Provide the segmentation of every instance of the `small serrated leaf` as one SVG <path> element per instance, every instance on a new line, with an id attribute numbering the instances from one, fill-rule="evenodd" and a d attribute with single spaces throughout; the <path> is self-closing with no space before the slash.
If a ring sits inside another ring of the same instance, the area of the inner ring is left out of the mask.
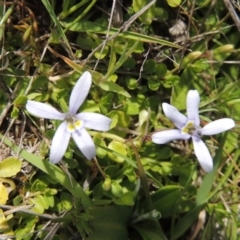
<path id="1" fill-rule="evenodd" d="M 32 211 L 36 212 L 40 214 L 43 214 L 44 212 L 44 208 L 41 198 L 39 196 L 35 196 L 37 197 L 31 198 L 29 199 L 29 203 L 34 205 L 34 208 L 33 206 Z"/>

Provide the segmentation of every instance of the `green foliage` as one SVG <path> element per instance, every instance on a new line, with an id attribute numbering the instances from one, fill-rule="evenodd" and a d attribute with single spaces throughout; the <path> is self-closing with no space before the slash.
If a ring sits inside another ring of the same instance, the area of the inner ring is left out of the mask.
<path id="1" fill-rule="evenodd" d="M 126 206 L 115 206 L 107 205 L 109 206 L 97 207 L 98 206 L 88 209 L 90 210 L 90 214 L 92 215 L 94 219 L 92 222 L 92 227 L 94 230 L 92 234 L 88 237 L 88 240 L 109 240 L 114 239 L 118 240 L 127 239 L 128 233 L 126 226 L 131 213 L 131 208 Z"/>
<path id="2" fill-rule="evenodd" d="M 154 5 L 152 6 L 142 14 L 139 18 L 143 23 L 148 25 L 152 23 L 152 21 L 154 18 L 154 10 L 155 6 Z M 136 13 L 139 11 L 150 2 L 146 0 L 133 0 L 133 5 L 132 3 L 133 8 Z"/>
<path id="3" fill-rule="evenodd" d="M 43 0 L 37 2 L 27 0 L 21 3 L 16 1 L 0 5 L 0 38 L 2 45 L 1 53 L 0 84 L 0 239 L 58 239 L 81 238 L 89 240 L 101 239 L 138 240 L 193 239 L 190 229 L 196 230 L 199 239 L 238 239 L 240 226 L 239 215 L 239 133 L 238 126 L 226 133 L 204 138 L 215 164 L 211 173 L 203 173 L 194 154 L 191 141 L 176 141 L 160 145 L 151 142 L 151 133 L 174 127 L 173 123 L 162 113 L 162 102 L 170 103 L 185 114 L 186 110 L 186 96 L 189 90 L 197 89 L 201 96 L 200 109 L 201 126 L 220 118 L 233 118 L 237 125 L 240 119 L 239 46 L 238 34 L 224 2 L 204 0 L 190 1 L 173 0 L 159 1 L 135 0 L 131 1 L 69 0 L 55 1 Z M 55 166 L 49 162 L 49 147 L 60 121 L 42 120 L 29 115 L 24 106 L 28 99 L 47 103 L 64 112 L 68 112 L 69 96 L 78 78 L 85 71 L 91 72 L 93 80 L 89 95 L 78 111 L 102 113 L 113 120 L 108 132 L 100 132 L 87 129 L 96 145 L 96 161 L 87 161 L 72 140 L 60 164 Z M 236 11 L 240 9 L 239 1 L 230 1 Z M 203 223 L 198 230 L 194 222 Z"/>

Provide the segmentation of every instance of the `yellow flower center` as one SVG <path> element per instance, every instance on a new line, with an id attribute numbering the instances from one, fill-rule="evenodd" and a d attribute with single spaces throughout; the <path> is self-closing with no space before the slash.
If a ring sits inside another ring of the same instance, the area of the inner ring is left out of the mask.
<path id="1" fill-rule="evenodd" d="M 72 120 L 67 120 L 67 130 L 72 133 L 73 132 L 74 132 L 78 129 L 80 129 L 83 125 L 83 121 L 79 120 L 78 120 L 70 119 Z"/>
<path id="2" fill-rule="evenodd" d="M 84 121 L 81 120 L 76 118 L 75 115 L 71 114 L 72 113 L 67 113 L 65 117 L 65 121 L 67 122 L 67 131 L 71 133 L 72 133 L 81 128 L 82 128 L 83 124 L 84 126 Z"/>
<path id="3" fill-rule="evenodd" d="M 194 126 L 194 121 L 190 120 L 189 120 L 184 127 L 181 128 L 182 135 L 183 134 L 190 134 L 190 136 L 193 132 L 194 131 L 196 130 Z"/>

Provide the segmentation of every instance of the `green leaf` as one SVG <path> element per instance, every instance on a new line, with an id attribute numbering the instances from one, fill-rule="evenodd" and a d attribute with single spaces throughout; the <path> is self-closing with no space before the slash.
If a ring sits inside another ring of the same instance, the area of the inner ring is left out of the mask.
<path id="1" fill-rule="evenodd" d="M 33 236 L 35 226 L 38 221 L 38 217 L 36 216 L 31 216 L 27 218 L 23 221 L 23 222 L 21 226 L 23 226 L 22 228 L 18 228 L 15 233 L 16 240 L 20 240 L 25 239 L 23 240 L 28 240 L 32 239 L 32 234 Z"/>
<path id="2" fill-rule="evenodd" d="M 106 91 L 115 92 L 119 94 L 123 95 L 129 98 L 132 96 L 128 93 L 128 92 L 123 89 L 125 88 L 123 88 L 117 84 L 113 82 L 108 82 L 110 81 L 106 82 L 107 81 L 99 83 L 99 85 L 102 89 Z"/>
<path id="3" fill-rule="evenodd" d="M 124 46 L 122 54 L 121 54 L 119 59 L 115 64 L 114 63 L 112 68 L 109 67 L 108 71 L 105 77 L 104 76 L 105 80 L 108 76 L 110 76 L 116 72 L 124 63 L 132 54 L 138 46 L 140 42 L 139 41 L 135 41 L 133 45 L 128 49 L 128 45 L 130 45 L 131 41 L 129 41 L 125 43 Z M 110 61 L 111 63 L 112 55 L 115 56 L 115 52 L 113 46 L 111 52 L 112 52 Z M 113 57 L 113 62 L 115 62 L 115 57 Z"/>
<path id="4" fill-rule="evenodd" d="M 14 100 L 14 106 L 16 107 L 21 106 L 25 106 L 26 103 L 28 99 L 27 100 L 26 96 L 21 96 L 23 95 L 19 96 Z"/>
<path id="5" fill-rule="evenodd" d="M 210 192 L 217 173 L 220 162 L 222 160 L 223 150 L 223 145 L 226 139 L 227 135 L 228 134 L 224 134 L 224 137 L 222 138 L 221 145 L 220 145 L 216 154 L 214 158 L 214 163 L 213 170 L 209 173 L 205 175 L 201 184 L 197 192 L 196 199 L 197 204 L 200 205 L 207 202 L 209 197 L 209 194 Z"/>
<path id="6" fill-rule="evenodd" d="M 130 99 L 126 99 L 126 101 L 124 105 L 124 110 L 125 110 L 127 114 L 131 115 L 135 115 L 139 114 L 139 110 L 140 106 L 138 102 L 137 103 L 136 99 L 132 98 Z"/>
<path id="7" fill-rule="evenodd" d="M 153 19 L 154 19 L 154 15 L 155 11 L 154 12 L 155 5 L 152 6 L 145 11 L 139 18 L 144 24 L 150 25 Z M 136 14 L 139 11 L 145 6 L 149 3 L 149 0 L 133 0 L 133 1 L 132 5 L 135 12 Z"/>
<path id="8" fill-rule="evenodd" d="M 113 123 L 111 125 L 112 128 L 116 126 L 119 127 L 127 128 L 129 125 L 131 121 L 131 119 L 129 115 L 122 111 L 121 111 L 114 110 L 110 112 L 108 116 L 113 120 Z M 111 133 L 115 133 L 113 134 L 120 136 L 118 137 L 123 137 L 127 134 L 125 132 L 115 129 L 111 129 Z"/>
<path id="9" fill-rule="evenodd" d="M 130 122 L 130 118 L 125 112 L 121 111 L 114 110 L 110 112 L 109 117 L 112 118 L 115 116 L 119 117 L 118 118 L 118 123 L 117 125 L 122 127 L 126 127 L 128 126 Z"/>
<path id="10" fill-rule="evenodd" d="M 0 184 L 0 204 L 6 204 L 6 203 L 8 199 L 8 192 L 6 188 L 2 183 L 1 181 Z"/>
<path id="11" fill-rule="evenodd" d="M 155 14 L 155 21 L 157 20 L 161 22 L 164 21 L 166 21 L 168 18 L 168 11 L 166 9 L 162 8 L 160 8 L 156 7 L 154 11 L 155 12 L 154 16 Z"/>
<path id="12" fill-rule="evenodd" d="M 128 155 L 127 154 L 126 148 L 125 145 L 117 141 L 111 141 L 109 145 L 108 144 L 108 148 L 114 151 L 115 152 L 122 154 L 124 156 Z M 114 161 L 119 162 L 117 163 L 121 163 L 125 160 L 124 159 L 118 156 L 111 152 L 108 152 L 108 156 Z"/>
<path id="13" fill-rule="evenodd" d="M 86 239 L 89 240 L 127 240 L 128 238 L 128 232 L 127 225 L 132 210 L 131 207 L 121 206 L 115 206 L 107 205 L 109 206 L 98 207 L 96 206 L 89 209 L 90 213 L 93 217 L 93 220 L 91 221 L 91 225 L 94 230 L 92 234 Z"/>
<path id="14" fill-rule="evenodd" d="M 103 181 L 105 182 L 100 182 L 94 186 L 93 191 L 93 195 L 94 203 L 97 199 L 98 200 L 102 199 L 103 195 L 103 193 L 104 189 L 105 191 L 110 189 L 111 185 L 111 178 L 110 180 L 107 176 L 105 180 Z M 106 183 L 106 186 L 104 186 L 104 183 Z M 103 188 L 106 187 L 106 189 Z"/>
<path id="15" fill-rule="evenodd" d="M 167 238 L 166 238 L 161 230 L 159 230 L 159 228 L 153 226 L 150 221 L 146 221 L 133 225 L 133 229 L 134 228 L 138 231 L 141 236 L 143 240 L 167 240 Z"/>
<path id="16" fill-rule="evenodd" d="M 103 183 L 101 188 L 96 189 L 97 191 L 98 189 L 98 191 L 103 189 L 105 191 L 109 191 L 111 188 L 112 182 L 110 178 L 106 177 Z"/>
<path id="17" fill-rule="evenodd" d="M 60 197 L 62 206 L 63 211 L 64 210 L 68 210 L 72 209 L 73 205 L 73 197 L 69 194 L 70 193 L 62 192 Z"/>
<path id="18" fill-rule="evenodd" d="M 0 162 L 0 177 L 10 177 L 16 175 L 21 169 L 22 163 L 19 159 L 11 157 L 9 157 Z"/>
<path id="19" fill-rule="evenodd" d="M 40 195 L 37 196 L 29 199 L 29 203 L 34 205 L 32 209 L 31 210 L 36 212 L 40 214 L 43 214 L 44 212 L 44 205 L 40 196 Z"/>
<path id="20" fill-rule="evenodd" d="M 151 74 L 155 73 L 157 64 L 155 60 L 151 59 L 147 60 L 146 59 L 145 65 L 144 63 L 143 69 L 146 75 L 147 74 Z"/>
<path id="21" fill-rule="evenodd" d="M 117 178 L 122 171 L 124 169 L 121 169 L 119 165 L 108 165 L 104 170 L 104 171 L 106 175 L 111 177 L 113 179 Z"/>
<path id="22" fill-rule="evenodd" d="M 113 202 L 118 205 L 131 206 L 132 206 L 136 203 L 134 201 L 135 193 L 129 192 L 124 193 L 120 198 L 113 198 Z"/>
<path id="23" fill-rule="evenodd" d="M 148 78 L 148 84 L 149 88 L 153 91 L 157 91 L 161 83 L 159 79 L 157 79 L 156 74 L 155 76 L 149 77 Z"/>
<path id="24" fill-rule="evenodd" d="M 12 111 L 11 114 L 11 118 L 16 119 L 18 118 L 19 113 L 19 109 L 18 108 L 14 106 Z"/>
<path id="25" fill-rule="evenodd" d="M 32 184 L 31 186 L 31 190 L 32 192 L 36 192 L 40 191 L 41 192 L 45 192 L 45 190 L 47 187 L 47 183 L 40 179 L 36 179 Z"/>
<path id="26" fill-rule="evenodd" d="M 98 157 L 103 158 L 107 155 L 107 153 L 104 149 L 100 148 L 97 146 L 96 148 L 96 152 Z M 96 137 L 94 137 L 94 142 L 98 145 L 106 147 L 106 144 L 104 140 L 100 138 Z"/>
<path id="27" fill-rule="evenodd" d="M 48 77 L 44 75 L 38 75 L 40 76 L 36 77 L 36 80 L 35 78 L 31 87 L 31 90 L 37 90 L 42 89 L 40 88 L 46 89 L 46 88 L 48 85 Z M 47 72 L 46 73 L 47 75 L 50 70 L 49 68 Z"/>
<path id="28" fill-rule="evenodd" d="M 0 209 L 0 231 L 10 230 L 9 229 L 9 227 L 7 218 L 6 218 L 4 213 L 2 209 Z M 1 203 L 1 199 L 0 201 Z"/>
<path id="29" fill-rule="evenodd" d="M 179 82 L 179 76 L 170 74 L 168 74 L 164 77 L 164 81 L 162 81 L 162 83 L 165 88 L 169 88 L 173 86 L 173 85 L 177 85 Z"/>
<path id="30" fill-rule="evenodd" d="M 110 92 L 110 93 L 105 94 L 105 96 L 101 98 L 99 104 L 100 108 L 104 114 L 110 113 L 109 112 L 112 106 L 112 100 L 114 96 L 114 94 Z"/>
<path id="31" fill-rule="evenodd" d="M 153 194 L 152 197 L 153 204 L 155 209 L 161 213 L 163 217 L 170 217 L 172 214 L 175 207 L 175 205 L 179 197 L 182 190 L 179 186 L 167 186 L 162 188 Z"/>
<path id="32" fill-rule="evenodd" d="M 171 7 L 176 7 L 180 5 L 181 4 L 181 0 L 167 0 L 168 5 Z"/>
<path id="33" fill-rule="evenodd" d="M 161 64 L 157 64 L 156 67 L 156 74 L 159 78 L 163 78 L 167 72 L 167 68 L 165 64 L 159 63 Z"/>
<path id="34" fill-rule="evenodd" d="M 113 181 L 111 185 L 111 192 L 115 197 L 120 198 L 122 197 L 123 193 L 123 189 L 119 183 L 115 181 Z"/>
<path id="35" fill-rule="evenodd" d="M 136 89 L 138 85 L 138 82 L 135 78 L 127 77 L 126 80 L 127 87 L 131 90 Z"/>
<path id="36" fill-rule="evenodd" d="M 234 46 L 231 44 L 225 44 L 227 45 L 223 45 L 216 48 L 212 50 L 214 58 L 215 59 L 221 62 L 222 61 L 224 61 L 230 54 L 231 53 L 234 51 Z"/>
<path id="37" fill-rule="evenodd" d="M 131 70 L 135 69 L 136 64 L 136 60 L 131 56 L 129 56 L 127 60 L 126 58 L 126 61 L 122 64 L 122 68 L 129 69 L 127 70 Z"/>
<path id="38" fill-rule="evenodd" d="M 80 111 L 97 112 L 100 112 L 99 106 L 92 100 L 88 100 L 84 102 L 80 108 Z"/>
<path id="39" fill-rule="evenodd" d="M 161 152 L 160 150 L 157 156 L 157 159 L 160 159 L 158 160 L 163 159 L 167 159 L 171 157 L 172 155 L 172 149 L 170 147 L 166 146 L 165 146 L 161 148 Z"/>
<path id="40" fill-rule="evenodd" d="M 174 226 L 174 230 L 172 233 L 172 237 L 169 239 L 175 240 L 180 239 L 180 238 L 192 225 L 197 219 L 200 212 L 204 207 L 203 205 L 199 205 L 190 211 L 188 213 L 178 220 L 178 223 Z"/>
<path id="41" fill-rule="evenodd" d="M 46 199 L 44 195 L 38 195 L 39 200 L 42 202 L 42 207 L 43 205 L 44 209 L 48 209 L 49 207 L 49 203 L 48 205 L 47 197 Z"/>
<path id="42" fill-rule="evenodd" d="M 192 63 L 199 58 L 202 54 L 203 53 L 199 51 L 195 51 L 188 54 L 188 55 L 184 57 L 181 65 L 181 69 L 185 69 L 188 65 Z"/>
<path id="43" fill-rule="evenodd" d="M 54 205 L 54 197 L 52 195 L 46 194 L 44 196 L 45 200 L 47 203 L 49 207 L 53 207 Z"/>

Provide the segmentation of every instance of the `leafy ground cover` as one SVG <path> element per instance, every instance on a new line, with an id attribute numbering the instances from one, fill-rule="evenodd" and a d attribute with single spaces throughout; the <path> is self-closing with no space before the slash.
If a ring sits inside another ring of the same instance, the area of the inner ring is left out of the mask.
<path id="1" fill-rule="evenodd" d="M 106 240 L 221 239 L 239 239 L 240 232 L 239 183 L 239 134 L 238 123 L 240 119 L 239 50 L 238 14 L 240 1 L 213 1 L 203 0 L 189 1 L 173 0 L 159 1 L 135 0 L 131 1 L 71 0 L 42 0 L 26 1 L 1 1 L 0 6 L 0 39 L 1 43 L 0 92 L 0 239 L 71 239 Z M 96 146 L 96 159 L 89 162 L 71 139 L 62 161 L 55 165 L 49 162 L 49 153 L 53 136 L 61 121 L 40 119 L 30 114 L 26 109 L 27 100 L 47 103 L 62 112 L 68 112 L 69 97 L 78 79 L 86 71 L 91 73 L 93 80 L 90 92 L 78 112 L 91 112 L 103 114 L 112 120 L 109 131 L 103 132 L 87 129 Z M 213 159 L 213 169 L 208 173 L 204 172 L 197 161 L 191 140 L 177 140 L 162 144 L 152 143 L 151 134 L 176 127 L 163 112 L 162 102 L 173 104 L 181 113 L 186 114 L 186 100 L 189 90 L 198 90 L 201 99 L 199 107 L 200 123 L 202 127 L 217 119 L 230 118 L 235 121 L 236 126 L 228 131 L 212 136 L 202 136 Z"/>

